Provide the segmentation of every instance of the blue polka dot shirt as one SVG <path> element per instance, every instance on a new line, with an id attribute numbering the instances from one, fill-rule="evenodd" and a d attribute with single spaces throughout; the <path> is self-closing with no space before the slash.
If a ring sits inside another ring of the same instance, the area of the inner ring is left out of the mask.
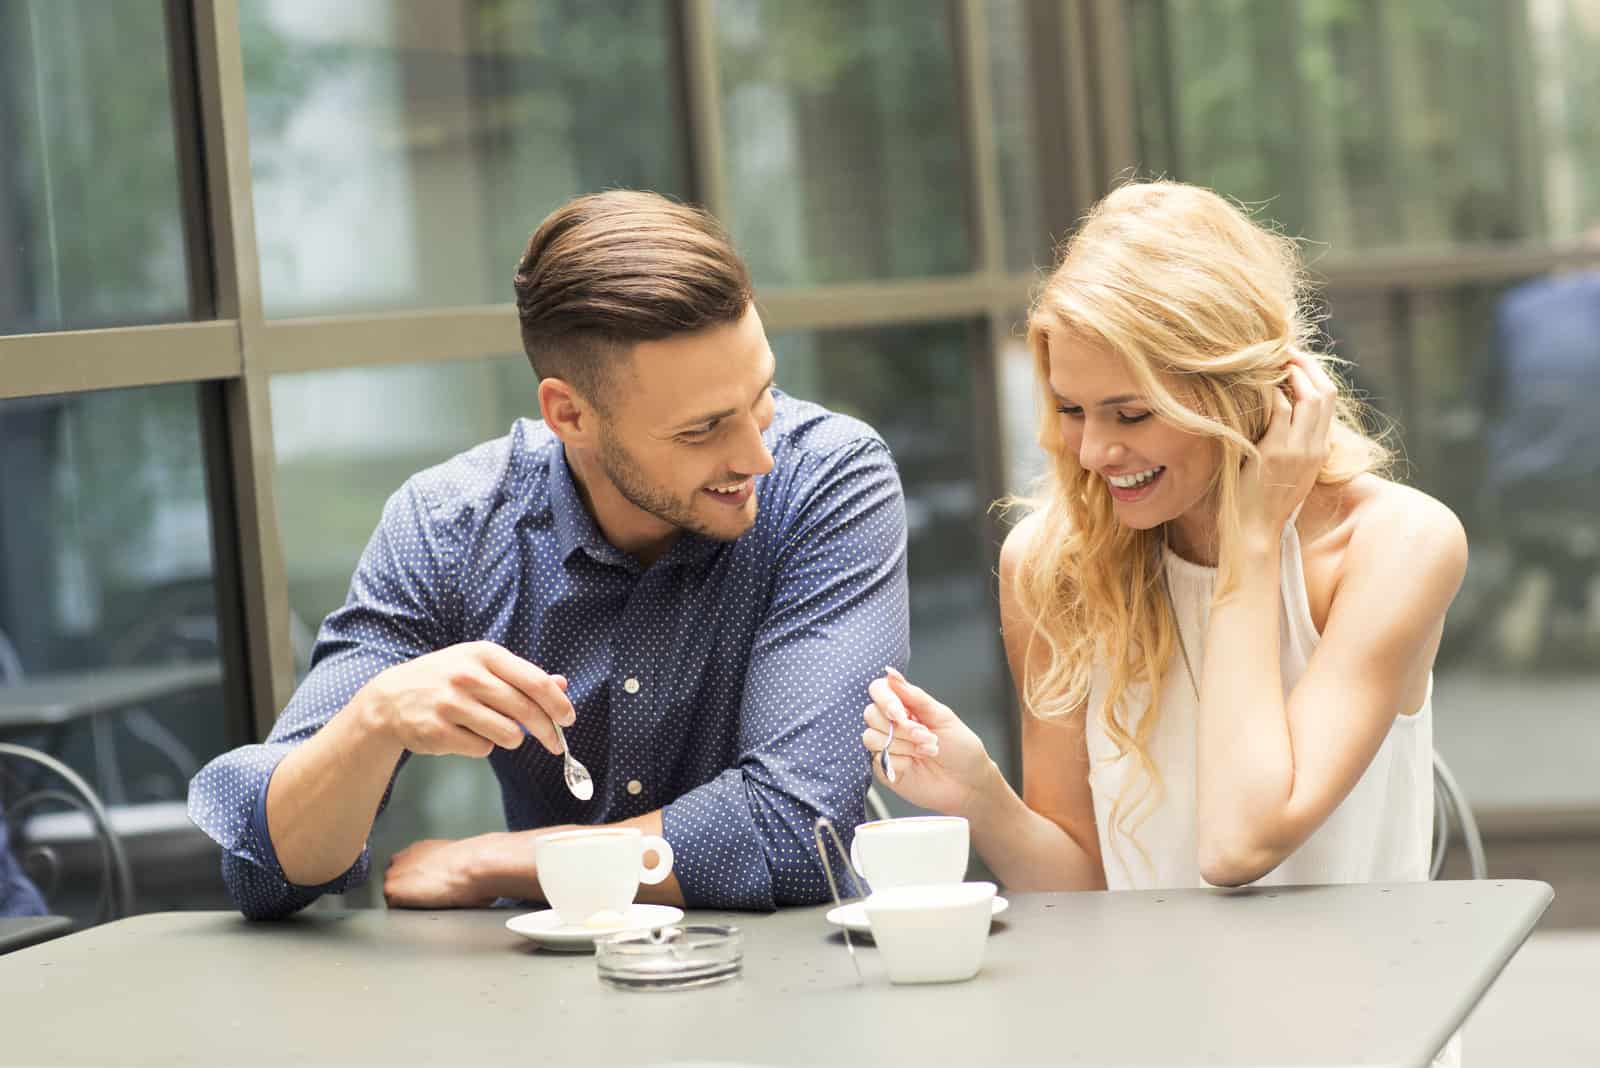
<path id="1" fill-rule="evenodd" d="M 871 772 L 859 740 L 867 684 L 889 664 L 903 667 L 909 654 L 905 508 L 897 472 L 883 440 L 866 424 L 776 392 L 776 413 L 766 435 L 776 468 L 757 482 L 759 513 L 754 527 L 732 543 L 685 534 L 647 570 L 607 542 L 581 502 L 558 440 L 543 424 L 520 419 L 507 434 L 413 477 L 391 498 L 355 572 L 347 602 L 324 620 L 308 674 L 264 743 L 229 751 L 202 768 L 189 787 L 189 816 L 223 848 L 223 876 L 236 905 L 251 918 L 285 916 L 327 893 L 342 893 L 365 882 L 371 864 L 367 849 L 341 877 L 319 887 L 289 884 L 266 833 L 266 785 L 280 759 L 337 713 L 372 676 L 393 665 L 465 640 L 494 640 L 548 672 L 565 674 L 578 720 L 565 732 L 572 751 L 595 777 L 595 797 L 580 803 L 564 788 L 562 762 L 529 737 L 517 750 L 495 749 L 487 759 L 499 781 L 509 829 L 617 821 L 661 809 L 677 877 L 691 906 L 762 909 L 827 900 L 828 891 L 811 832 L 816 816 L 827 815 L 845 831 L 861 821 Z"/>

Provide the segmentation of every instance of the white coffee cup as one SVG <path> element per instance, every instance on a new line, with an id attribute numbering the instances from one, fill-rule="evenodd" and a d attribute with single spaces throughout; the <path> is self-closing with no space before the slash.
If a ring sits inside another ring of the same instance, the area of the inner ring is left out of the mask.
<path id="1" fill-rule="evenodd" d="M 988 882 L 968 882 L 948 884 L 905 886 L 874 892 L 863 902 L 874 940 L 892 983 L 902 984 L 962 981 L 974 977 L 980 970 L 991 924 L 995 884 Z"/>
<path id="2" fill-rule="evenodd" d="M 582 925 L 601 912 L 624 914 L 635 898 L 639 883 L 658 884 L 670 874 L 673 862 L 673 850 L 663 838 L 626 827 L 569 830 L 536 838 L 534 845 L 539 882 L 548 903 L 556 910 L 563 925 Z M 654 865 L 645 865 L 644 856 L 652 850 L 658 855 Z"/>
<path id="3" fill-rule="evenodd" d="M 963 817 L 934 816 L 930 817 L 909 817 L 868 822 L 857 826 L 851 848 L 851 863 L 875 891 L 901 886 L 960 882 L 966 875 L 969 847 L 968 821 Z"/>

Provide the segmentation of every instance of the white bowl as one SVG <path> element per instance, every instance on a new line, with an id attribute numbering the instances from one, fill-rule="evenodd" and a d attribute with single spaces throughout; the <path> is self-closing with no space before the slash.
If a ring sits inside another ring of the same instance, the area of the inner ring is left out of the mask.
<path id="1" fill-rule="evenodd" d="M 874 939 L 893 983 L 955 982 L 972 978 L 980 970 L 989 929 L 996 886 L 989 881 L 895 887 L 873 893 L 863 902 Z"/>

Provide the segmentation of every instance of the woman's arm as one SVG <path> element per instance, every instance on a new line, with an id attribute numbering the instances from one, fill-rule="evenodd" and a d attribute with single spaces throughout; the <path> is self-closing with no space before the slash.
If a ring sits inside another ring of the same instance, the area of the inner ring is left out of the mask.
<path id="1" fill-rule="evenodd" d="M 1022 731 L 1024 790 L 1020 798 L 989 758 L 981 740 L 949 709 L 927 693 L 893 674 L 872 684 L 873 705 L 867 708 L 863 743 L 875 755 L 882 747 L 889 719 L 901 726 L 891 751 L 897 770 L 896 783 L 887 783 L 876 759 L 873 763 L 878 782 L 920 806 L 968 818 L 975 849 L 1004 886 L 1013 890 L 1104 889 L 1105 883 L 1088 780 L 1088 759 L 1081 711 L 1060 721 L 1042 721 L 1024 709 Z M 1044 650 L 1018 606 L 1012 589 L 1017 566 L 1032 524 L 1026 520 L 1010 533 L 1000 556 L 1001 618 L 1008 660 L 1019 695 L 1023 691 L 1024 671 L 1040 667 Z M 923 742 L 915 724 L 933 733 L 934 743 Z"/>
<path id="2" fill-rule="evenodd" d="M 1460 523 L 1447 508 L 1421 493 L 1391 485 L 1365 504 L 1345 556 L 1322 637 L 1304 676 L 1285 700 L 1280 665 L 1280 538 L 1270 534 L 1282 524 L 1248 524 L 1242 543 L 1226 547 L 1238 586 L 1214 602 L 1208 624 L 1198 732 L 1197 836 L 1202 877 L 1216 885 L 1243 885 L 1271 871 L 1311 835 L 1358 782 L 1399 713 L 1411 713 L 1424 692 L 1447 610 L 1465 573 L 1467 545 Z M 1269 467 L 1261 483 L 1284 488 L 1291 479 Z M 1302 382 L 1296 392 L 1303 399 L 1311 387 Z"/>

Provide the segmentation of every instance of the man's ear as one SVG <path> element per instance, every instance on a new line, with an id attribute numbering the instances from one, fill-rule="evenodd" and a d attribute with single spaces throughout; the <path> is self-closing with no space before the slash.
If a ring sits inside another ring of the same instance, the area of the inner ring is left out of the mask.
<path id="1" fill-rule="evenodd" d="M 597 434 L 598 418 L 595 409 L 571 384 L 560 378 L 546 377 L 539 382 L 538 399 L 542 419 L 557 437 L 570 446 L 584 446 Z"/>

